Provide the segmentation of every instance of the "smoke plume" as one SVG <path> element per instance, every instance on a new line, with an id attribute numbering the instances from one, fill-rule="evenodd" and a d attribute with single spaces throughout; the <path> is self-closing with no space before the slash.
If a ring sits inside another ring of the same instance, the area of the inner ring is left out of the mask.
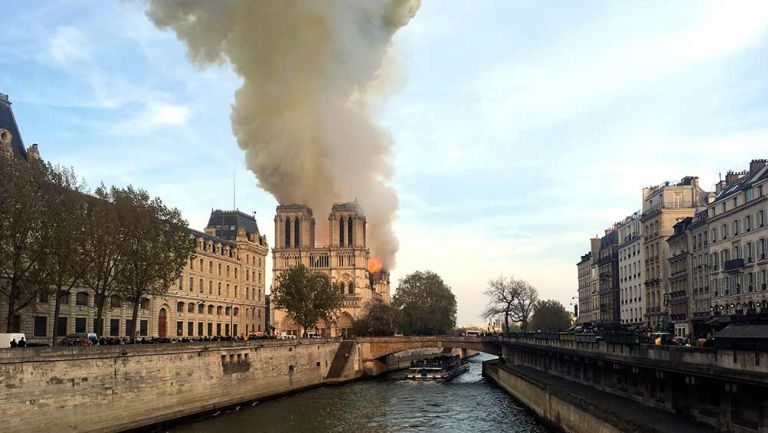
<path id="1" fill-rule="evenodd" d="M 245 155 L 248 167 L 256 176 L 261 186 L 283 204 L 305 203 L 317 212 L 319 226 L 325 226 L 322 210 L 328 210 L 331 203 L 358 199 L 369 222 L 369 242 L 374 254 L 390 268 L 399 245 L 391 226 L 397 209 L 397 197 L 389 182 L 393 173 L 390 136 L 371 118 L 376 105 L 392 86 L 393 79 L 390 44 L 395 32 L 410 21 L 420 5 L 420 0 L 221 0 L 149 0 L 148 17 L 160 28 L 171 28 L 187 46 L 189 59 L 200 66 L 229 62 L 243 79 L 243 86 L 237 90 L 231 118 L 233 131 Z"/>

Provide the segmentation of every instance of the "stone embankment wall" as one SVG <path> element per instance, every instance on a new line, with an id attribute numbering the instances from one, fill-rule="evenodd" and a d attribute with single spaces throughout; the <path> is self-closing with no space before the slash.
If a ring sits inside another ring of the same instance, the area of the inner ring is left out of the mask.
<path id="1" fill-rule="evenodd" d="M 235 343 L 206 343 L 114 346 L 0 350 L 0 406 L 5 414 L 1 430 L 6 433 L 17 432 L 110 432 L 135 428 L 214 409 L 311 387 L 322 385 L 340 342 L 336 340 L 296 340 Z M 340 380 L 352 380 L 363 375 L 360 351 L 355 347 Z"/>
<path id="2" fill-rule="evenodd" d="M 483 367 L 484 374 L 547 423 L 569 433 L 624 433 L 624 431 L 596 417 L 587 411 L 552 394 L 544 385 L 522 375 L 509 371 L 494 363 L 485 363 Z"/>

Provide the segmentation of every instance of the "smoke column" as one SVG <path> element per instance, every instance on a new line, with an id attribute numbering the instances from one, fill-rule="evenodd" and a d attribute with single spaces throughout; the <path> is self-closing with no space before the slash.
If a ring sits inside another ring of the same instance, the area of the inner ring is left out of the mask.
<path id="1" fill-rule="evenodd" d="M 397 210 L 397 197 L 389 182 L 393 173 L 390 136 L 372 118 L 372 114 L 399 76 L 393 72 L 390 45 L 394 33 L 409 22 L 419 8 L 420 0 L 221 0 L 150 0 L 147 14 L 157 27 L 173 29 L 178 38 L 187 44 L 189 60 L 201 66 L 229 62 L 243 79 L 243 86 L 237 90 L 231 116 L 233 132 L 245 154 L 248 167 L 256 176 L 261 186 L 283 204 L 298 203 L 307 204 L 317 212 L 328 209 L 333 202 L 359 200 L 369 222 L 369 239 L 373 254 L 387 267 L 393 266 L 398 244 L 391 225 Z"/>

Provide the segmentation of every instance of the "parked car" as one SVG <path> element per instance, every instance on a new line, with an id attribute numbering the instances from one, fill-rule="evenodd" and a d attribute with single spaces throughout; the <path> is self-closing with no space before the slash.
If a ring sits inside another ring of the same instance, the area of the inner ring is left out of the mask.
<path id="1" fill-rule="evenodd" d="M 89 346 L 98 344 L 98 336 L 94 333 L 72 333 L 61 339 L 58 343 L 59 346 Z"/>

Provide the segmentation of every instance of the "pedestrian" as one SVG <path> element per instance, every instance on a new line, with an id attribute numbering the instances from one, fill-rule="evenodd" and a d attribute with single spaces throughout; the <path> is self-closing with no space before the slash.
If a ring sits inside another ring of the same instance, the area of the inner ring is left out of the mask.
<path id="1" fill-rule="evenodd" d="M 25 348 L 27 346 L 27 342 L 25 340 L 22 336 L 18 343 L 18 347 L 21 348 Z"/>
<path id="2" fill-rule="evenodd" d="M 15 338 L 13 338 L 10 343 L 10 347 L 12 348 L 16 348 L 18 347 L 18 343 L 16 342 Z"/>

